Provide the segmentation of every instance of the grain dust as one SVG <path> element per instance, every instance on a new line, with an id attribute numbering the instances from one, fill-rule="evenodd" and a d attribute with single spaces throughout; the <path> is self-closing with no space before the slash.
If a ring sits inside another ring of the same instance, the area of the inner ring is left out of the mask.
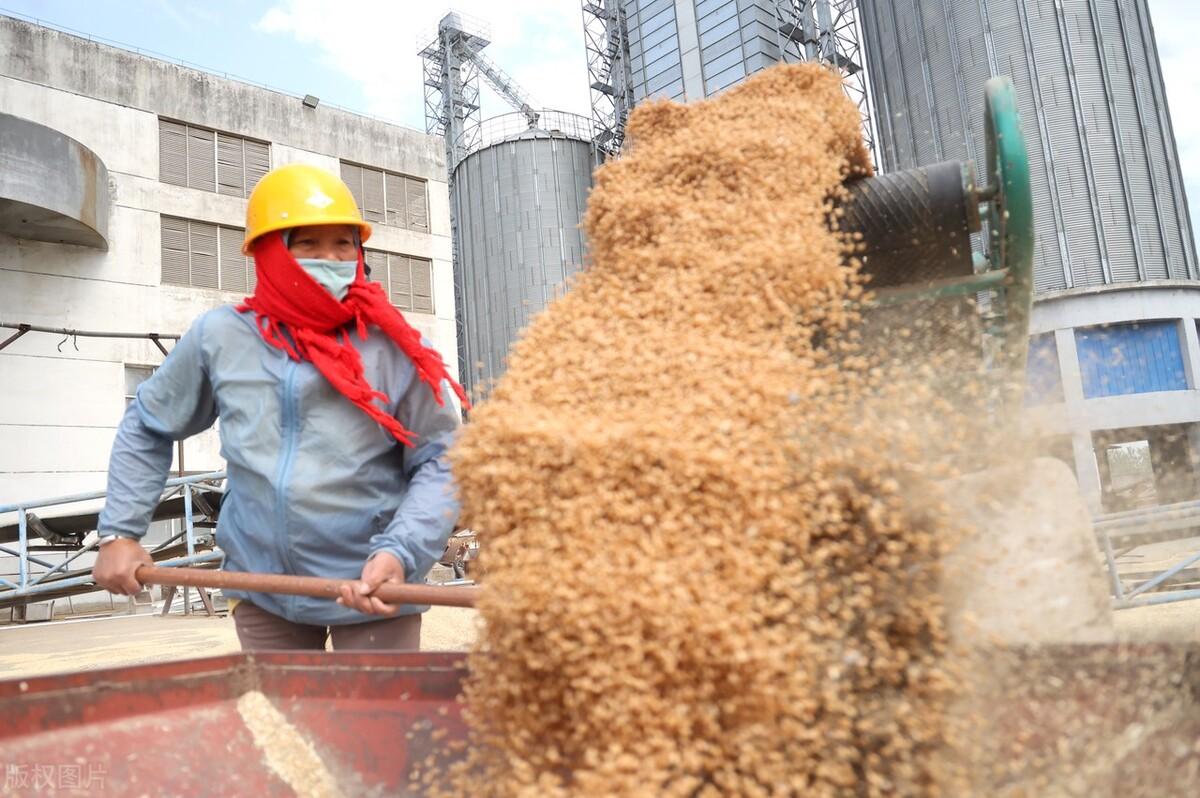
<path id="1" fill-rule="evenodd" d="M 858 351 L 856 302 L 864 295 L 851 240 L 830 230 L 843 180 L 870 172 L 856 113 L 834 73 L 808 65 L 772 68 L 712 100 L 687 106 L 663 102 L 642 104 L 629 119 L 630 154 L 599 169 L 585 222 L 594 262 L 569 292 L 532 323 L 488 401 L 477 409 L 454 454 L 467 524 L 484 542 L 483 632 L 471 656 L 465 713 L 473 734 L 472 755 L 451 774 L 452 792 L 475 795 L 936 795 L 931 753 L 941 741 L 946 678 L 938 666 L 945 643 L 936 584 L 942 522 L 935 502 L 919 502 L 929 476 L 907 454 L 921 448 L 910 427 L 865 422 L 861 405 L 883 377 Z"/>

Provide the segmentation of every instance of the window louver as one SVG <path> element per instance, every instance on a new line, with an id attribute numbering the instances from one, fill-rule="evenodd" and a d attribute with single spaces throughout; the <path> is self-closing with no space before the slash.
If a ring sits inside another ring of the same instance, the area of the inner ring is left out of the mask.
<path id="1" fill-rule="evenodd" d="M 166 284 L 183 285 L 190 285 L 189 260 L 188 223 L 184 220 L 163 216 L 161 220 L 161 248 L 162 252 L 161 281 Z"/>
<path id="2" fill-rule="evenodd" d="M 160 168 L 160 180 L 166 183 L 182 186 L 187 186 L 187 131 L 184 125 L 160 120 L 159 148 Z"/>
<path id="3" fill-rule="evenodd" d="M 214 138 L 214 133 L 211 131 L 189 127 L 187 139 L 188 147 L 188 183 L 190 187 L 212 192 L 216 190 L 216 160 Z"/>
<path id="4" fill-rule="evenodd" d="M 245 197 L 249 195 L 262 177 L 270 170 L 270 152 L 268 144 L 247 139 L 243 141 L 244 149 L 245 175 Z"/>
<path id="5" fill-rule="evenodd" d="M 356 204 L 361 212 L 364 205 L 363 201 L 362 178 L 363 168 L 359 166 L 342 162 L 340 166 L 341 168 L 341 177 L 350 189 L 352 195 Z"/>
<path id="6" fill-rule="evenodd" d="M 238 136 L 161 119 L 159 123 L 159 140 L 160 182 L 238 197 L 247 197 L 256 184 L 270 169 L 270 145 Z"/>
<path id="7" fill-rule="evenodd" d="M 222 194 L 241 197 L 246 195 L 245 165 L 242 138 L 216 133 L 216 159 L 217 191 Z"/>
<path id="8" fill-rule="evenodd" d="M 390 284 L 390 296 L 392 304 L 404 310 L 412 310 L 412 289 L 408 258 L 402 255 L 388 254 Z"/>
<path id="9" fill-rule="evenodd" d="M 429 231 L 429 217 L 427 195 L 427 181 L 408 177 L 404 178 L 406 188 L 406 198 L 408 226 L 413 229 L 425 231 Z"/>
<path id="10" fill-rule="evenodd" d="M 219 227 L 220 245 L 219 261 L 220 265 L 220 289 L 226 291 L 244 293 L 248 291 L 248 260 L 240 251 L 243 236 L 240 230 L 228 227 Z"/>
<path id="11" fill-rule="evenodd" d="M 347 184 L 364 219 L 370 222 L 425 232 L 429 230 L 429 215 L 427 191 L 427 181 L 421 179 L 354 164 L 342 162 L 340 166 L 342 180 Z"/>
<path id="12" fill-rule="evenodd" d="M 367 221 L 385 223 L 384 206 L 384 174 L 375 170 L 363 169 L 363 177 L 362 204 L 361 209 L 363 216 Z"/>
<path id="13" fill-rule="evenodd" d="M 429 260 L 414 258 L 408 258 L 411 272 L 412 298 L 412 310 L 416 312 L 433 313 L 432 290 L 432 264 Z"/>
<path id="14" fill-rule="evenodd" d="M 161 282 L 166 284 L 227 291 L 245 295 L 254 290 L 255 280 L 252 260 L 241 254 L 241 243 L 245 233 L 242 229 L 191 220 L 162 216 L 160 220 L 161 234 Z"/>
<path id="15" fill-rule="evenodd" d="M 219 289 L 218 250 L 218 226 L 196 222 L 190 222 L 191 275 L 191 285 L 202 288 Z"/>

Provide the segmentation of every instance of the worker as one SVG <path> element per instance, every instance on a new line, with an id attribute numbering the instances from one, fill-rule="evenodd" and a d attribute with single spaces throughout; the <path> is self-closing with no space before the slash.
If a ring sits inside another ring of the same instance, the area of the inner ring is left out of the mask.
<path id="1" fill-rule="evenodd" d="M 200 316 L 149 380 L 142 384 L 120 423 L 110 459 L 107 499 L 99 521 L 100 547 L 93 574 L 97 584 L 114 593 L 132 595 L 141 591 L 136 569 L 152 560 L 138 541 L 146 532 L 171 465 L 173 443 L 211 427 L 217 421 L 228 476 L 216 534 L 227 571 L 277 573 L 350 579 L 336 600 L 226 590 L 243 649 L 324 649 L 328 637 L 340 649 L 418 649 L 423 607 L 387 604 L 372 593 L 384 582 L 422 583 L 453 529 L 459 511 L 446 456 L 461 419 L 454 398 L 466 405 L 464 390 L 448 376 L 443 360 L 390 303 L 381 285 L 366 279 L 363 245 L 373 230 L 362 218 L 348 187 L 338 177 L 313 166 L 295 164 L 277 168 L 262 178 L 248 200 L 243 254 L 253 255 L 257 280 L 254 293 L 238 306 L 227 305 Z"/>

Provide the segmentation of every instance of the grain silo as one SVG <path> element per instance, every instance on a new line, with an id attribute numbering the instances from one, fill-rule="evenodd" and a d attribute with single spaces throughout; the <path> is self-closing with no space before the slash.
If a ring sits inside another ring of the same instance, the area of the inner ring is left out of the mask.
<path id="1" fill-rule="evenodd" d="M 502 373 L 508 350 L 530 318 L 561 290 L 565 281 L 583 265 L 584 239 L 578 224 L 586 204 L 594 158 L 589 119 L 543 110 L 535 127 L 528 127 L 520 113 L 487 121 L 478 147 L 466 153 L 453 173 L 451 204 L 456 223 L 456 250 L 464 334 L 461 351 L 470 388 L 484 388 Z"/>
<path id="2" fill-rule="evenodd" d="M 687 102 L 699 100 L 723 91 L 759 71 L 781 62 L 819 61 L 838 65 L 845 72 L 845 92 L 858 106 L 864 118 L 864 136 L 871 147 L 870 110 L 860 48 L 859 16 L 855 0 L 582 0 L 583 15 L 592 104 L 597 146 L 610 153 L 620 149 L 627 114 L 635 104 L 649 98 L 665 98 Z"/>
<path id="3" fill-rule="evenodd" d="M 1195 279 L 1195 256 L 1158 60 L 1144 0 L 990 0 L 966 2 L 931 0 L 903 3 L 862 0 L 867 19 L 866 49 L 879 114 L 881 160 L 887 172 L 956 158 L 982 160 L 982 83 L 995 74 L 1010 75 L 1016 86 L 1031 156 L 1037 236 L 1036 285 L 1044 291 L 1153 279 Z"/>
<path id="4" fill-rule="evenodd" d="M 482 52 L 491 41 L 486 24 L 453 11 L 441 18 L 436 30 L 420 38 L 425 87 L 426 131 L 444 136 L 450 192 L 460 373 L 466 388 L 478 397 L 503 373 L 507 351 L 529 319 L 563 288 L 564 281 L 582 266 L 584 243 L 579 226 L 597 157 L 591 120 L 577 115 L 537 109 L 517 83 Z M 516 112 L 480 120 L 479 85 L 483 81 Z"/>
<path id="5" fill-rule="evenodd" d="M 1035 216 L 1035 301 L 1031 323 L 1029 419 L 1075 470 L 1095 509 L 1121 509 L 1109 454 L 1136 445 L 1149 451 L 1158 503 L 1200 498 L 1195 466 L 1200 460 L 1200 348 L 1197 337 L 1200 297 L 1194 242 L 1147 0 L 860 0 L 865 49 L 878 130 L 877 157 L 886 172 L 953 159 L 984 159 L 982 90 L 988 77 L 1007 74 L 1015 84 L 1030 160 Z"/>

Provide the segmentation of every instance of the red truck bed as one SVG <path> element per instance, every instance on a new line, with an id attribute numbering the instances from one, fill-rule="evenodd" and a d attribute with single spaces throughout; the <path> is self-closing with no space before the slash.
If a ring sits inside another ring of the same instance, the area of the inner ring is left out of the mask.
<path id="1" fill-rule="evenodd" d="M 421 795 L 464 750 L 466 734 L 457 700 L 465 673 L 462 653 L 280 653 L 237 655 L 0 682 L 0 795 L 269 796 L 311 794 L 322 778 L 343 795 Z M 1187 796 L 1200 794 L 1200 648 L 1187 645 L 1079 645 L 993 652 L 967 677 L 965 734 L 973 784 L 956 794 L 988 796 Z M 306 756 L 288 758 L 301 738 L 308 747 Z M 251 711 L 257 705 L 283 732 Z M 430 754 L 439 756 L 436 768 L 425 765 Z"/>
<path id="2" fill-rule="evenodd" d="M 294 730 L 307 739 L 341 791 L 347 795 L 409 795 L 410 775 L 435 750 L 443 762 L 458 755 L 465 733 L 456 699 L 464 673 L 462 653 L 305 653 L 289 652 L 235 655 L 0 682 L 0 795 L 86 795 L 291 796 L 308 777 L 301 765 L 271 767 L 238 700 L 256 691 L 273 703 Z M 287 744 L 268 746 L 285 756 Z"/>

